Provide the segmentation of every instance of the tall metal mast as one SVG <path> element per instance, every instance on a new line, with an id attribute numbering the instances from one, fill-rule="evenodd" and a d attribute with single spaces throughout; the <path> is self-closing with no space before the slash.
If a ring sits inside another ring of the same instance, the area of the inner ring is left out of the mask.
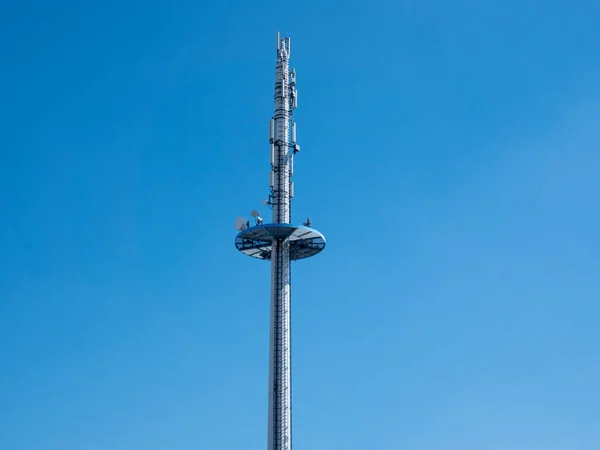
<path id="1" fill-rule="evenodd" d="M 268 450 L 290 450 L 292 434 L 291 423 L 291 318 L 290 309 L 291 303 L 290 262 L 315 255 L 325 248 L 325 240 L 322 234 L 310 227 L 310 219 L 301 226 L 291 225 L 291 200 L 295 194 L 292 179 L 294 155 L 301 149 L 296 142 L 296 126 L 290 118 L 297 105 L 296 77 L 295 70 L 289 71 L 290 38 L 281 38 L 277 32 L 277 54 L 275 76 L 274 112 L 269 127 L 269 138 L 271 153 L 270 195 L 266 204 L 272 207 L 272 224 L 263 224 L 257 210 L 252 213 L 257 225 L 250 227 L 246 220 L 239 217 L 236 226 L 240 232 L 236 238 L 236 247 L 245 254 L 261 259 L 271 260 L 271 297 L 269 377 Z"/>
<path id="2" fill-rule="evenodd" d="M 269 398 L 269 441 L 268 450 L 287 450 L 291 448 L 291 398 L 290 293 L 290 271 L 289 250 L 283 239 L 276 239 L 273 243 L 271 289 L 271 317 Z M 290 207 L 291 199 L 290 170 L 293 154 L 290 150 L 290 112 L 294 105 L 290 102 L 294 91 L 289 72 L 290 38 L 281 39 L 278 32 L 277 39 L 277 57 L 275 81 L 274 112 L 270 133 L 272 160 L 272 171 L 271 196 L 273 204 L 272 217 L 273 223 L 290 223 Z"/>

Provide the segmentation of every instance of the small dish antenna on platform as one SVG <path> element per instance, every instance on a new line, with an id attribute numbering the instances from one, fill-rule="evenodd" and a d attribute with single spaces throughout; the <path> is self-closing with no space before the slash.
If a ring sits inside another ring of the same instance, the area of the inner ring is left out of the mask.
<path id="1" fill-rule="evenodd" d="M 263 200 L 263 206 L 267 206 L 269 204 L 269 200 L 268 199 L 264 199 L 266 200 Z"/>
<path id="2" fill-rule="evenodd" d="M 235 227 L 238 231 L 242 231 L 245 229 L 246 229 L 248 221 L 243 217 L 238 217 L 235 222 Z"/>
<path id="3" fill-rule="evenodd" d="M 257 210 L 252 210 L 254 211 L 251 211 L 250 215 L 255 218 L 259 217 L 260 214 L 259 213 Z"/>

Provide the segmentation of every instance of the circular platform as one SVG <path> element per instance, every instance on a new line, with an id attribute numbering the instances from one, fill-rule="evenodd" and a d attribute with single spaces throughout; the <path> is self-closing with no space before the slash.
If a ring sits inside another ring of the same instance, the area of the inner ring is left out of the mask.
<path id="1" fill-rule="evenodd" d="M 287 239 L 290 251 L 290 261 L 307 258 L 315 255 L 324 249 L 326 242 L 324 236 L 317 230 L 304 226 L 300 226 L 289 224 L 263 224 L 245 229 L 236 236 L 235 243 L 237 249 L 246 255 L 260 259 L 267 260 L 271 260 L 271 252 L 272 242 L 277 239 Z"/>

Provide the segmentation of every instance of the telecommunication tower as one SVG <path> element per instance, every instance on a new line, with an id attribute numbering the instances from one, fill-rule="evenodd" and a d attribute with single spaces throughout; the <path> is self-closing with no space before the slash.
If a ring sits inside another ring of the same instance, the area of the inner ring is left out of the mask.
<path id="1" fill-rule="evenodd" d="M 274 114 L 269 123 L 270 160 L 271 164 L 269 198 L 262 203 L 272 209 L 272 222 L 265 225 L 258 211 L 252 210 L 253 224 L 240 216 L 236 221 L 236 228 L 239 232 L 235 240 L 236 248 L 246 255 L 271 262 L 271 293 L 268 407 L 268 450 L 291 450 L 291 269 L 290 262 L 315 255 L 324 249 L 326 243 L 323 234 L 312 228 L 310 218 L 302 225 L 291 224 L 291 201 L 294 195 L 293 172 L 293 161 L 300 148 L 296 141 L 296 125 L 292 118 L 293 112 L 297 108 L 296 71 L 289 69 L 290 47 L 290 37 L 281 38 L 278 31 L 277 36 L 277 54 L 275 74 Z"/>

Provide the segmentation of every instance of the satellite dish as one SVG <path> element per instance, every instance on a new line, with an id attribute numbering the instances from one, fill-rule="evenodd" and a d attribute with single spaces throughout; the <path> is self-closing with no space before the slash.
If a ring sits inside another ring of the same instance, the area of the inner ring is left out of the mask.
<path id="1" fill-rule="evenodd" d="M 246 219 L 242 217 L 238 217 L 235 222 L 235 227 L 238 231 L 242 231 L 245 229 L 246 229 L 247 224 L 247 220 Z"/>
<path id="2" fill-rule="evenodd" d="M 263 206 L 267 206 L 269 204 L 269 200 L 265 199 L 264 201 L 263 199 Z"/>
<path id="3" fill-rule="evenodd" d="M 252 210 L 254 211 L 251 211 L 250 215 L 255 218 L 258 217 L 259 217 L 259 212 L 256 210 Z"/>

